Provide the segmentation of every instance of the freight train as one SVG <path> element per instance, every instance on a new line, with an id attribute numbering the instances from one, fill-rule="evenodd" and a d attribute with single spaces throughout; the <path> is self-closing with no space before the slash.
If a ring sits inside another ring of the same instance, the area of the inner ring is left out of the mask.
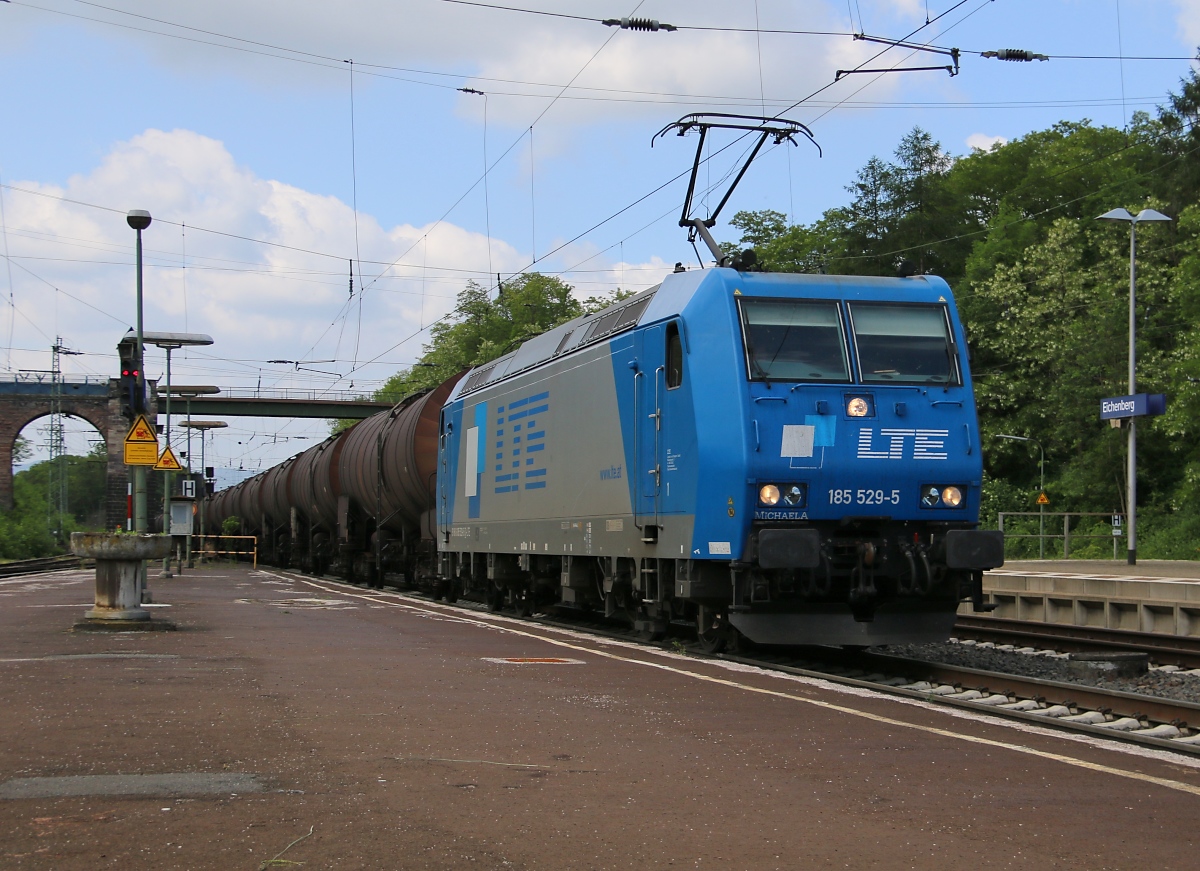
<path id="1" fill-rule="evenodd" d="M 715 651 L 743 637 L 759 643 L 861 646 L 945 639 L 965 598 L 982 607 L 982 572 L 1003 564 L 1003 535 L 979 528 L 981 446 L 964 333 L 949 285 L 933 275 L 900 278 L 762 273 L 717 268 L 673 273 L 659 285 L 604 310 L 555 327 L 509 353 L 414 397 L 209 500 L 206 509 L 210 528 L 235 515 L 276 562 L 316 573 L 331 572 L 374 585 L 400 583 L 425 587 L 452 600 L 464 594 L 522 615 L 547 606 L 582 609 L 624 620 L 649 637 L 687 621 L 705 648 Z"/>

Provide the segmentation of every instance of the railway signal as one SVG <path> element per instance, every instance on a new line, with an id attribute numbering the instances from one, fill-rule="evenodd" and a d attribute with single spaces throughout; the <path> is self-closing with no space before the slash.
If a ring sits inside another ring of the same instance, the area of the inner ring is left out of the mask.
<path id="1" fill-rule="evenodd" d="M 141 370 L 141 362 L 138 358 L 136 336 L 131 329 L 117 345 L 120 362 L 120 391 L 122 415 L 132 421 L 136 416 L 145 413 L 144 393 L 139 378 Z"/>

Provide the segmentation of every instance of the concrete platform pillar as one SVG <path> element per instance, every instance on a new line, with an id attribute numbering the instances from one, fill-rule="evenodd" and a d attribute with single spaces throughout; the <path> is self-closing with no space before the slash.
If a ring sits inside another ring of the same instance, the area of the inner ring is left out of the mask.
<path id="1" fill-rule="evenodd" d="M 143 602 L 144 562 L 151 559 L 161 559 L 167 555 L 171 546 L 171 536 L 164 535 L 104 533 L 86 533 L 76 532 L 71 535 L 72 552 L 78 556 L 96 560 L 96 577 L 94 607 L 84 613 L 85 623 L 112 627 L 150 623 L 150 613 L 140 606 Z"/>
<path id="2" fill-rule="evenodd" d="M 90 620 L 150 620 L 150 612 L 141 607 L 141 574 L 142 560 L 123 560 L 97 559 L 94 608 L 85 612 L 85 617 Z"/>

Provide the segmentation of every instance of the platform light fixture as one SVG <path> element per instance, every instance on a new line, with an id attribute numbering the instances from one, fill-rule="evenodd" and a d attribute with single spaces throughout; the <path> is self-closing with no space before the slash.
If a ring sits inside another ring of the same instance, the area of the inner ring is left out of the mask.
<path id="1" fill-rule="evenodd" d="M 165 450 L 170 450 L 171 386 L 171 351 L 184 347 L 212 345 L 214 341 L 210 335 L 202 334 L 165 332 L 147 332 L 144 337 L 145 342 L 163 349 L 166 353 L 165 419 Z M 171 514 L 170 510 L 171 496 L 171 471 L 165 470 L 164 475 L 163 516 L 163 534 L 170 534 Z M 163 568 L 160 577 L 168 578 L 173 576 L 170 570 L 170 554 L 164 559 Z"/>
<path id="2" fill-rule="evenodd" d="M 1123 208 L 1117 208 L 1098 216 L 1097 220 L 1112 222 L 1128 222 L 1130 226 L 1130 246 L 1128 338 L 1128 395 L 1136 395 L 1136 343 L 1135 339 L 1136 319 L 1135 311 L 1136 291 L 1136 225 L 1142 221 L 1167 222 L 1172 218 L 1153 209 L 1143 209 L 1135 216 Z M 1136 469 L 1136 417 L 1130 417 L 1128 433 L 1127 479 L 1127 510 L 1128 522 L 1127 545 L 1127 564 L 1136 565 L 1136 504 L 1137 492 Z"/>
<path id="3" fill-rule="evenodd" d="M 186 428 L 200 430 L 201 438 L 201 465 L 202 477 L 205 467 L 205 442 L 209 431 L 220 428 L 224 428 L 229 425 L 224 421 L 216 420 L 203 420 L 193 421 L 189 420 L 182 425 Z M 205 513 L 202 509 L 199 513 L 200 521 L 200 534 L 202 542 L 205 534 Z M 205 476 L 205 483 L 204 492 L 207 497 L 207 479 Z"/>
<path id="4" fill-rule="evenodd" d="M 128 211 L 126 218 L 128 226 L 136 231 L 136 358 L 137 372 L 136 387 L 143 403 L 145 395 L 143 318 L 143 264 L 142 231 L 150 226 L 152 218 L 148 211 L 139 209 Z M 145 466 L 138 465 L 133 467 L 134 487 L 134 531 L 145 534 L 148 530 L 147 514 L 146 473 Z"/>
<path id="5" fill-rule="evenodd" d="M 186 403 L 186 421 L 184 425 L 187 429 L 187 449 L 186 464 L 189 478 L 192 474 L 191 461 L 192 457 L 191 440 L 191 400 L 197 396 L 206 395 L 215 395 L 221 392 L 219 387 L 211 385 L 181 385 L 171 387 L 167 394 L 183 397 Z M 189 531 L 187 538 L 187 546 L 186 561 L 188 568 L 194 568 L 194 561 L 192 551 L 192 537 Z"/>

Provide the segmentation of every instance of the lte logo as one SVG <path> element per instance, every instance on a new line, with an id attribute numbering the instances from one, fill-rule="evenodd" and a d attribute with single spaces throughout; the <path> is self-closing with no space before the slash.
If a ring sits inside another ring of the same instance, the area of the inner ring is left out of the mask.
<path id="1" fill-rule="evenodd" d="M 882 428 L 878 431 L 880 437 L 877 444 L 874 428 L 862 428 L 859 433 L 857 459 L 879 459 L 900 460 L 905 458 L 906 445 L 911 444 L 911 460 L 944 460 L 948 458 L 945 442 L 949 435 L 949 430 Z"/>

